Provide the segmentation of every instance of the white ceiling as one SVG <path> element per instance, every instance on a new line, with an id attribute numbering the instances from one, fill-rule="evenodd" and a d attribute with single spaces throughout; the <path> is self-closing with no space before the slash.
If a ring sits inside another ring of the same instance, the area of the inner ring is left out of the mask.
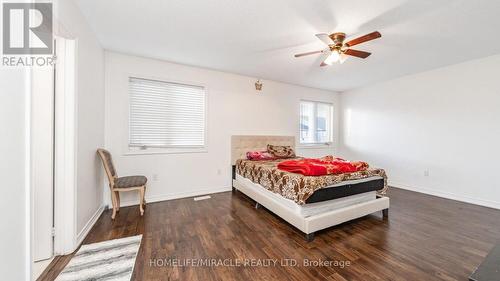
<path id="1" fill-rule="evenodd" d="M 500 53 L 500 1 L 495 0 L 321 0 L 99 0 L 76 0 L 104 48 L 126 53 L 225 71 L 312 87 L 343 91 L 380 81 L 473 59 Z M 296 53 L 322 49 L 324 45 L 313 35 L 322 32 L 346 32 L 352 38 L 376 30 L 382 32 L 382 38 L 360 45 L 354 48 L 372 52 L 372 56 L 364 60 L 352 57 L 343 64 L 320 68 L 321 56 L 317 55 L 299 58 L 292 57 Z"/>

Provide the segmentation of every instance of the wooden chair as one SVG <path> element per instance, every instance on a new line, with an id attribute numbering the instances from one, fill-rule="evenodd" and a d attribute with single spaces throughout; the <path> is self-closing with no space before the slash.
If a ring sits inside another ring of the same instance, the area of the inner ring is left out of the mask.
<path id="1" fill-rule="evenodd" d="M 114 219 L 120 207 L 120 196 L 119 192 L 130 191 L 138 190 L 140 194 L 140 200 L 139 204 L 141 217 L 143 215 L 146 202 L 144 198 L 145 194 L 147 179 L 145 176 L 134 176 L 118 177 L 114 166 L 110 152 L 104 149 L 98 149 L 97 151 L 101 159 L 106 173 L 108 178 L 110 188 L 113 207 L 112 219 Z"/>

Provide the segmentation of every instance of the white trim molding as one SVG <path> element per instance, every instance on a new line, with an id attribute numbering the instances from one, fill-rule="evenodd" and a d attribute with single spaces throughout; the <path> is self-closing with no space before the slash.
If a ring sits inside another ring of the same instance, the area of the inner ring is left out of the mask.
<path id="1" fill-rule="evenodd" d="M 433 190 L 423 187 L 419 187 L 400 183 L 391 181 L 389 180 L 388 185 L 393 187 L 402 189 L 416 192 L 430 195 L 452 200 L 468 203 L 472 204 L 496 209 L 500 209 L 500 202 L 475 198 L 470 197 L 451 193 Z"/>
<path id="2" fill-rule="evenodd" d="M 24 110 L 25 108 L 24 117 L 24 132 L 25 136 L 24 143 L 24 175 L 25 201 L 24 212 L 25 210 L 24 219 L 24 237 L 25 243 L 24 256 L 24 274 L 26 279 L 30 279 L 32 274 L 34 246 L 34 227 L 33 214 L 34 208 L 32 208 L 34 201 L 34 194 L 32 186 L 31 168 L 32 170 L 31 161 L 31 102 L 32 104 L 31 95 L 32 76 L 33 74 L 31 68 L 27 68 L 24 72 L 25 77 L 24 92 Z"/>
<path id="3" fill-rule="evenodd" d="M 78 248 L 97 221 L 103 212 L 104 210 L 104 205 L 101 205 L 96 211 L 78 234 L 77 233 L 76 239 L 75 248 Z"/>
<path id="4" fill-rule="evenodd" d="M 147 204 L 148 203 L 158 202 L 177 199 L 187 198 L 191 197 L 218 193 L 231 191 L 233 187 L 223 187 L 225 188 L 213 189 L 204 189 L 191 192 L 176 193 L 172 194 L 168 194 L 156 196 L 146 197 Z M 125 207 L 129 206 L 138 205 L 138 200 L 134 199 L 136 200 L 132 200 L 121 202 L 120 207 Z M 147 188 L 146 191 L 147 194 Z"/>
<path id="5" fill-rule="evenodd" d="M 72 252 L 76 249 L 75 245 L 76 231 L 76 168 L 77 163 L 76 158 L 76 134 L 77 130 L 76 87 L 75 73 L 76 65 L 76 41 L 59 38 L 56 38 L 56 45 L 58 57 L 56 67 L 61 71 L 56 71 L 56 102 L 55 109 L 56 113 L 55 136 L 55 175 L 54 184 L 55 188 L 54 197 L 54 223 L 55 227 L 54 254 L 64 255 Z"/>

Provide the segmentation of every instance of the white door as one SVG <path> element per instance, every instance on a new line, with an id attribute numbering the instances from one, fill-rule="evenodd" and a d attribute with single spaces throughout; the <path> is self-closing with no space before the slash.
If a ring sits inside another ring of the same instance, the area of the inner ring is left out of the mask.
<path id="1" fill-rule="evenodd" d="M 53 224 L 53 190 L 54 176 L 53 172 L 54 146 L 54 69 L 47 67 L 33 69 L 31 80 L 32 84 L 32 99 L 31 140 L 33 204 L 33 225 L 34 261 L 38 261 L 47 259 L 53 257 L 53 238 L 52 234 Z"/>

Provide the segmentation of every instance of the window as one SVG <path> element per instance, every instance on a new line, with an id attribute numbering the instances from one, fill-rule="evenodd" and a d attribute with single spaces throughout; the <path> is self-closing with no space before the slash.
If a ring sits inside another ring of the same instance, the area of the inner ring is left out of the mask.
<path id="1" fill-rule="evenodd" d="M 332 104 L 309 101 L 301 101 L 300 106 L 300 144 L 328 144 L 332 142 L 332 131 L 333 109 Z"/>
<path id="2" fill-rule="evenodd" d="M 129 96 L 130 100 L 129 117 L 129 147 L 154 148 L 175 148 L 204 147 L 206 130 L 205 113 L 206 94 L 204 88 L 199 86 L 129 77 Z"/>

